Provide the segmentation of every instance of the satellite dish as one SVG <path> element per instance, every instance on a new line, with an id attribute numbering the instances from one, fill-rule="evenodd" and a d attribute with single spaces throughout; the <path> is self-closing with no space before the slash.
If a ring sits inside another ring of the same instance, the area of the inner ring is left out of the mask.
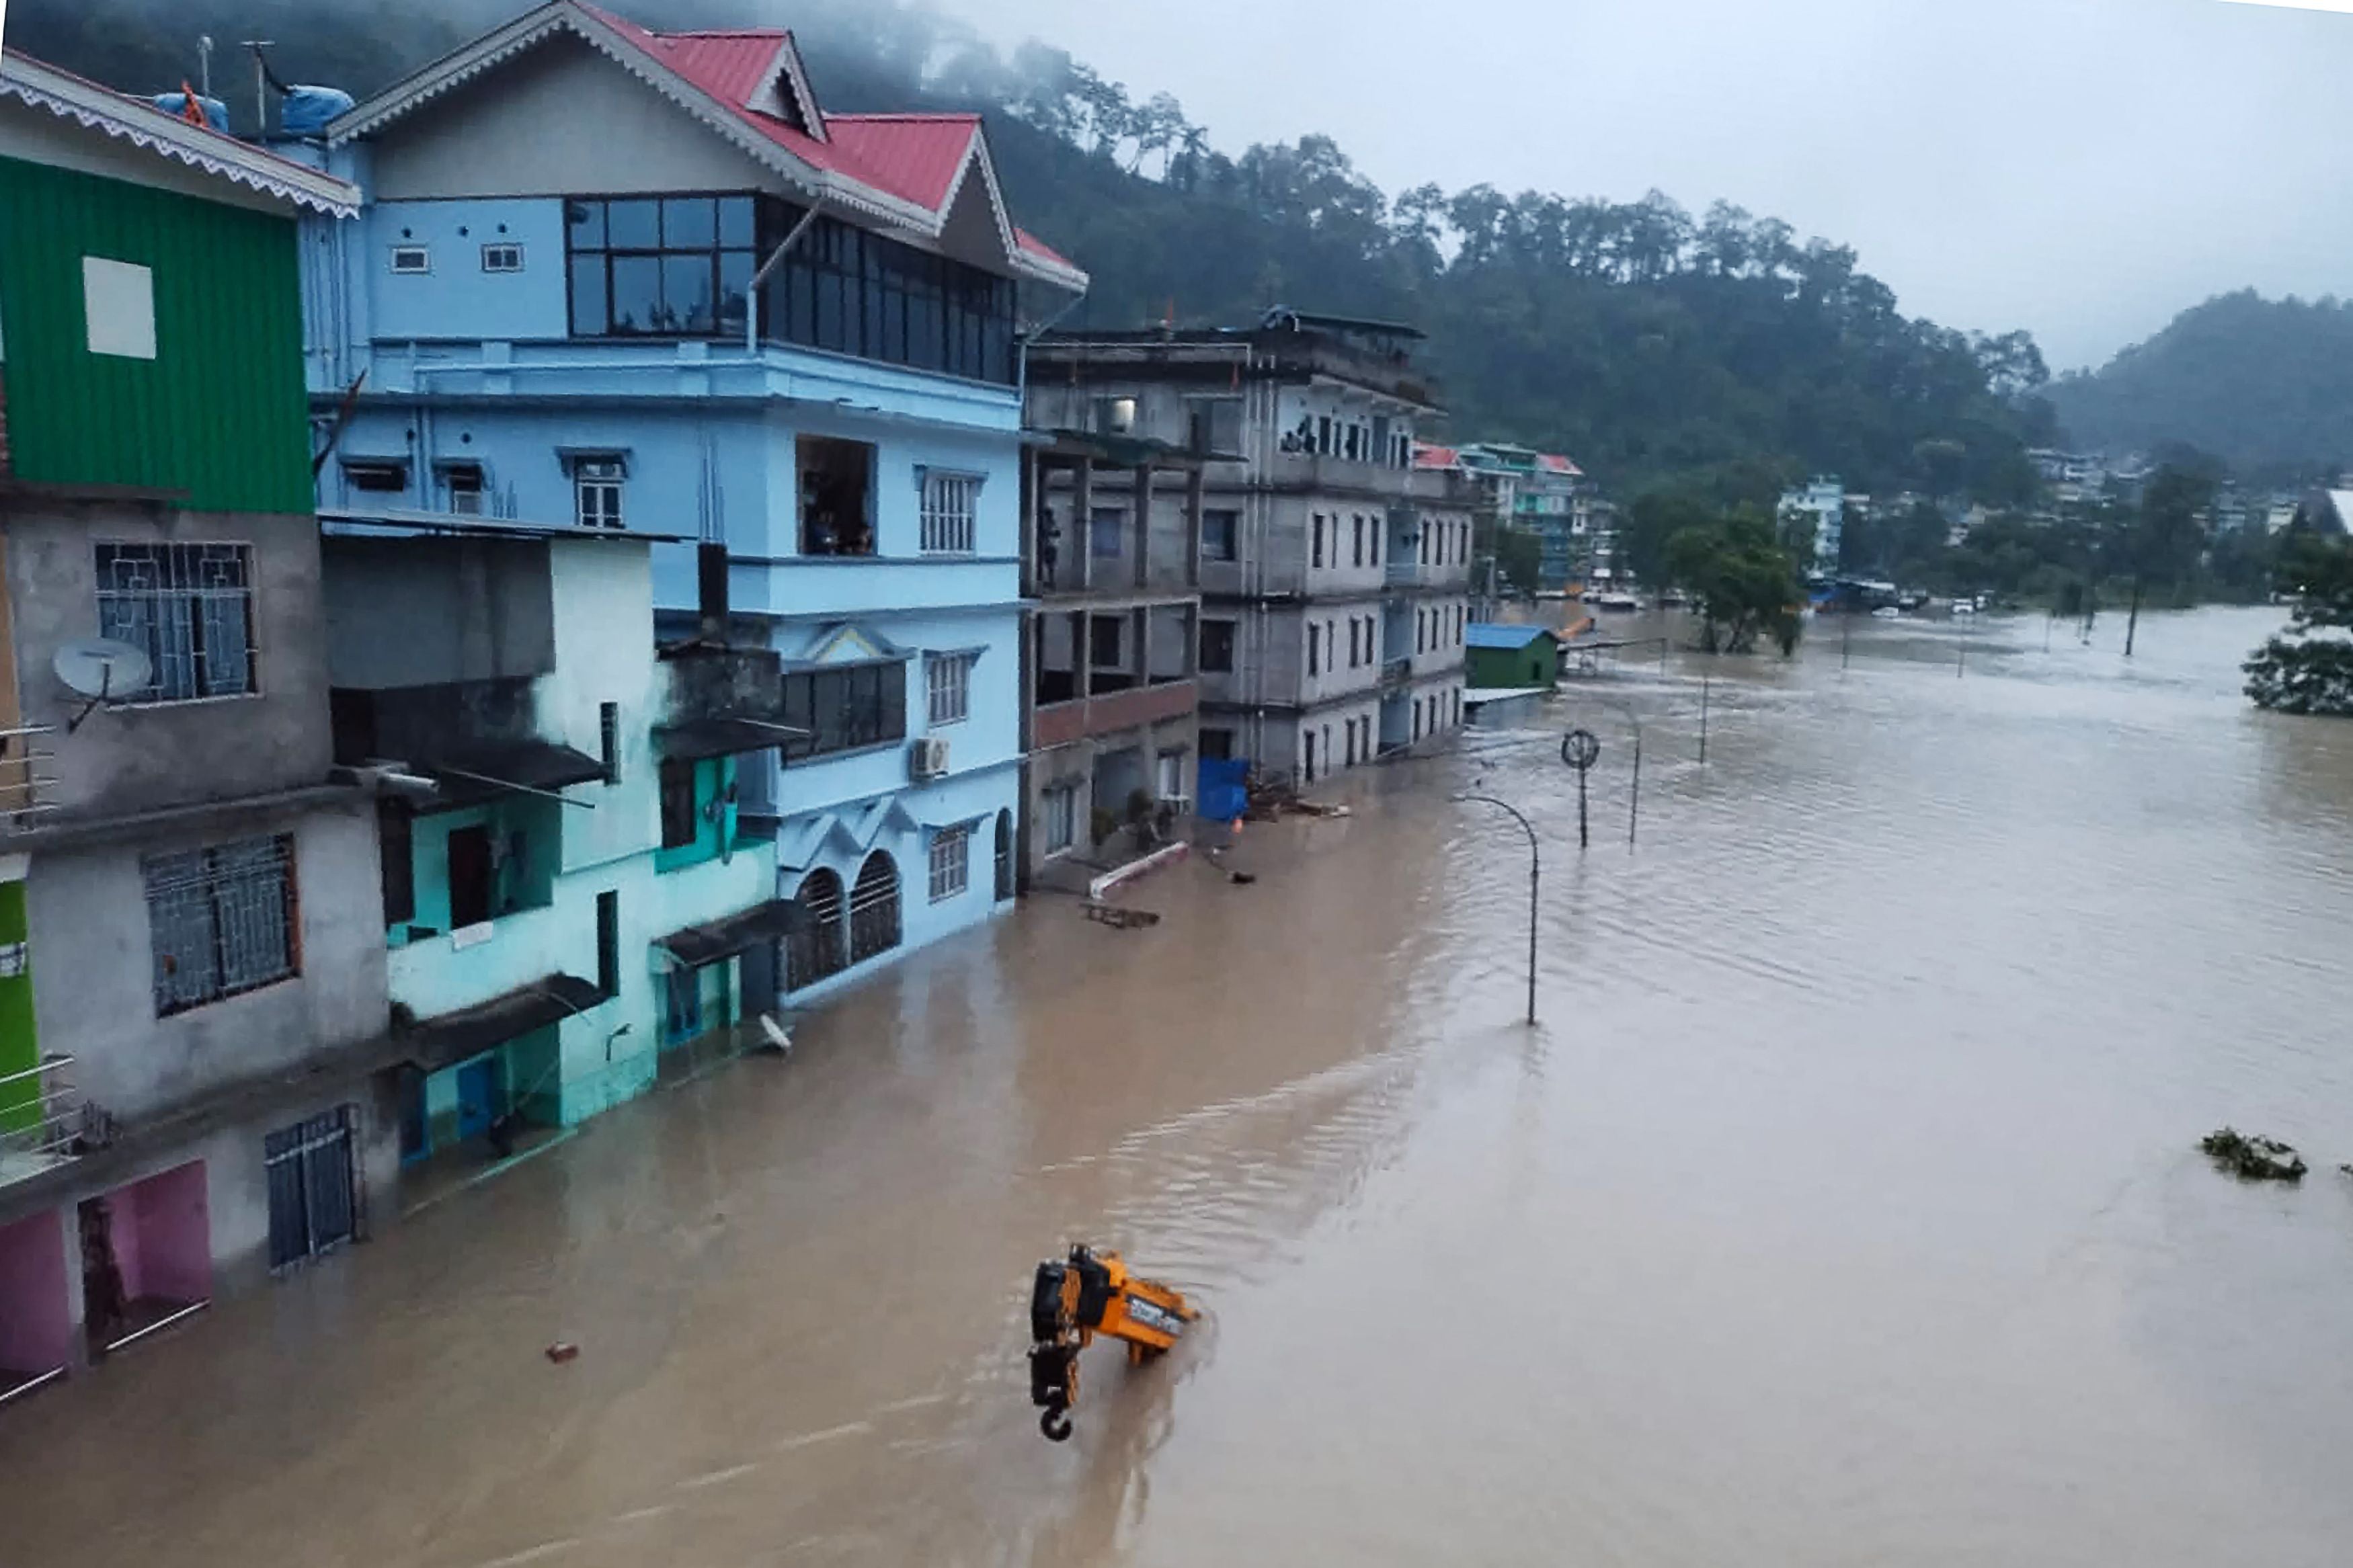
<path id="1" fill-rule="evenodd" d="M 58 648 L 51 664 L 60 683 L 90 700 L 67 722 L 68 733 L 72 733 L 102 703 L 127 700 L 146 689 L 153 675 L 152 661 L 144 651 L 132 645 L 106 637 L 73 638 Z"/>

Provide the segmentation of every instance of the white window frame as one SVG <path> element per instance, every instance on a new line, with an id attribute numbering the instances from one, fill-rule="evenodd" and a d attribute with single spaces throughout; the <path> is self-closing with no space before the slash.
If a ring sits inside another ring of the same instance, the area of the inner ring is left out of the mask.
<path id="1" fill-rule="evenodd" d="M 924 656 L 927 723 L 934 728 L 964 723 L 969 718 L 970 676 L 977 656 L 970 652 L 953 653 L 928 653 Z"/>
<path id="2" fill-rule="evenodd" d="M 920 517 L 920 552 L 926 554 L 973 554 L 976 549 L 977 500 L 985 476 L 963 471 L 925 468 L 919 469 Z"/>
<path id="3" fill-rule="evenodd" d="M 421 244 L 403 243 L 389 247 L 388 269 L 395 275 L 427 275 L 432 271 L 429 247 Z"/>
<path id="4" fill-rule="evenodd" d="M 1050 856 L 1069 851 L 1076 842 L 1078 785 L 1074 783 L 1066 783 L 1050 787 L 1044 791 L 1042 804 L 1044 852 Z"/>
<path id="5" fill-rule="evenodd" d="M 524 250 L 521 243 L 513 241 L 493 241 L 483 243 L 480 247 L 480 268 L 485 274 L 513 274 L 524 271 Z"/>
<path id="6" fill-rule="evenodd" d="M 582 457 L 572 464 L 575 496 L 575 521 L 580 527 L 611 531 L 624 530 L 623 492 L 627 479 L 626 463 L 617 458 Z"/>
<path id="7" fill-rule="evenodd" d="M 934 829 L 928 850 L 930 902 L 939 903 L 964 894 L 969 887 L 969 855 L 971 830 L 969 824 Z"/>

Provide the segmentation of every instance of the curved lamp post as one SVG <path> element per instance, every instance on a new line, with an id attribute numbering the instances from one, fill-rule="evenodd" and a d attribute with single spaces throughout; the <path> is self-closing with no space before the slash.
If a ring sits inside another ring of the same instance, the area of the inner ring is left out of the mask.
<path id="1" fill-rule="evenodd" d="M 1540 873 L 1540 856 L 1536 833 L 1530 820 L 1518 809 L 1495 797 L 1475 793 L 1463 793 L 1451 797 L 1458 802 L 1474 802 L 1489 805 L 1508 813 L 1526 833 L 1531 855 L 1528 929 L 1527 1023 L 1533 1026 L 1536 1022 L 1537 916 Z"/>

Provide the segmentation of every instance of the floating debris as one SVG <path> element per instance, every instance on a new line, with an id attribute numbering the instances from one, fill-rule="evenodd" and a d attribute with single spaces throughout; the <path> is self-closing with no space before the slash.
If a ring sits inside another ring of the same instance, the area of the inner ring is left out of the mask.
<path id="1" fill-rule="evenodd" d="M 2299 1182 L 2308 1170 L 2306 1163 L 2294 1148 L 2273 1138 L 2242 1134 L 2227 1126 L 2201 1139 L 2201 1150 L 2215 1160 L 2219 1165 L 2244 1180 Z"/>
<path id="2" fill-rule="evenodd" d="M 1122 930 L 1145 928 L 1158 924 L 1161 918 L 1158 912 L 1090 900 L 1083 905 L 1087 919 Z"/>
<path id="3" fill-rule="evenodd" d="M 579 1353 L 578 1345 L 566 1342 L 558 1342 L 546 1346 L 545 1355 L 550 1363 L 562 1364 L 575 1359 Z"/>

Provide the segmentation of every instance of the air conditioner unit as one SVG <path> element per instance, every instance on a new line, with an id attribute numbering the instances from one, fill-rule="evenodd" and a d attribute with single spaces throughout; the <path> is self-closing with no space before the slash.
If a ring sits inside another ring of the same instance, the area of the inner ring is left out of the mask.
<path id="1" fill-rule="evenodd" d="M 910 776 L 917 780 L 934 779 L 945 775 L 949 770 L 949 742 L 945 737 L 923 737 L 913 742 L 910 752 Z"/>

